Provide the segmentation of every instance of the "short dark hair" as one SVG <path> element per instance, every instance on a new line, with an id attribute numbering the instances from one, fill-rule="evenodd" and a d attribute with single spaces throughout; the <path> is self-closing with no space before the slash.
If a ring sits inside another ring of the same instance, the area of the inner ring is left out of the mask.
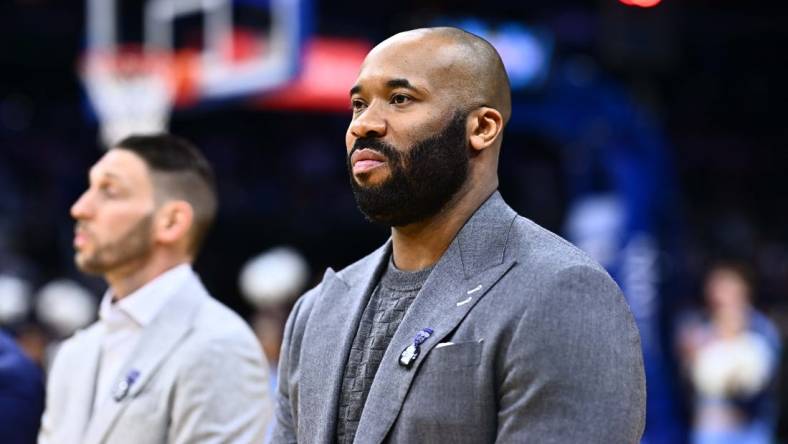
<path id="1" fill-rule="evenodd" d="M 150 170 L 157 198 L 174 198 L 187 201 L 192 207 L 194 212 L 194 221 L 191 231 L 190 253 L 196 255 L 215 218 L 218 202 L 215 177 L 212 167 L 196 146 L 184 139 L 170 134 L 163 133 L 148 135 L 132 135 L 123 139 L 113 146 L 112 149 L 121 149 L 130 151 L 139 156 L 146 164 Z"/>

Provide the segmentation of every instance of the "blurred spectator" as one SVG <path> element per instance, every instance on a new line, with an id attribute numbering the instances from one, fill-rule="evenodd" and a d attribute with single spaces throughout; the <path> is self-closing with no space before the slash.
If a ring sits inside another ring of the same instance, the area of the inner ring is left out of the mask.
<path id="1" fill-rule="evenodd" d="M 11 332 L 17 344 L 26 356 L 46 372 L 61 341 L 87 325 L 94 320 L 97 308 L 96 300 L 91 292 L 75 281 L 67 279 L 56 279 L 39 288 L 35 293 L 30 290 L 34 287 L 28 281 L 12 274 L 0 274 L 0 326 Z"/>
<path id="2" fill-rule="evenodd" d="M 239 273 L 238 283 L 244 298 L 256 308 L 251 321 L 253 330 L 262 347 L 269 366 L 269 389 L 275 394 L 278 382 L 278 368 L 279 356 L 286 319 L 293 304 L 304 288 L 309 276 L 309 267 L 306 260 L 300 252 L 290 246 L 277 246 L 248 259 Z M 273 429 L 273 422 L 266 431 L 266 443 L 270 439 Z"/>
<path id="3" fill-rule="evenodd" d="M 276 373 L 285 321 L 292 305 L 306 285 L 309 275 L 309 266 L 300 252 L 290 246 L 278 246 L 270 249 L 248 260 L 244 265 L 239 275 L 239 286 L 245 299 L 255 307 L 252 326 L 262 346 L 271 368 L 271 380 L 272 388 L 276 388 Z"/>
<path id="4" fill-rule="evenodd" d="M 47 372 L 62 341 L 73 335 L 76 331 L 87 326 L 94 321 L 97 313 L 97 302 L 93 294 L 87 289 L 75 281 L 64 278 L 59 278 L 48 283 L 39 289 L 36 295 L 35 308 L 36 317 L 38 324 L 31 325 L 24 331 L 27 347 L 23 346 L 30 356 Z"/>
<path id="5" fill-rule="evenodd" d="M 86 289 L 76 282 L 68 279 L 57 279 L 43 286 L 37 293 L 36 312 L 39 320 L 51 328 L 60 339 L 70 336 L 80 328 L 86 327 L 94 320 L 97 308 L 96 302 L 92 294 Z"/>
<path id="6" fill-rule="evenodd" d="M 239 276 L 239 285 L 246 300 L 258 308 L 271 307 L 292 302 L 301 292 L 309 277 L 309 271 L 307 262 L 299 252 L 291 247 L 281 246 L 268 250 L 249 260 L 244 266 Z"/>
<path id="7" fill-rule="evenodd" d="M 20 278 L 12 275 L 0 274 L 0 326 L 11 326 L 25 320 L 28 315 L 30 307 L 30 286 L 27 282 Z"/>
<path id="8" fill-rule="evenodd" d="M 13 340 L 0 330 L 0 443 L 7 444 L 26 444 L 35 442 L 43 409 L 44 398 L 43 377 L 38 367 L 25 356 Z"/>
<path id="9" fill-rule="evenodd" d="M 745 269 L 735 264 L 721 264 L 712 268 L 706 278 L 704 290 L 708 312 L 707 317 L 685 324 L 680 334 L 680 349 L 684 366 L 695 392 L 692 440 L 693 444 L 766 444 L 772 442 L 776 414 L 773 396 L 774 380 L 781 347 L 778 332 L 772 323 L 751 305 L 752 285 Z"/>

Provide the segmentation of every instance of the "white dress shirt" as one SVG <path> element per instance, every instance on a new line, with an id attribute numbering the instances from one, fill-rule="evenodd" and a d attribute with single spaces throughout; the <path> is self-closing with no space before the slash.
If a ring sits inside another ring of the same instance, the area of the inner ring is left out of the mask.
<path id="1" fill-rule="evenodd" d="M 103 329 L 103 338 L 101 348 L 101 355 L 98 369 L 93 407 L 94 412 L 105 402 L 113 398 L 113 384 L 141 338 L 145 326 L 152 322 L 166 303 L 193 273 L 190 264 L 185 263 L 170 269 L 119 301 L 114 303 L 111 290 L 107 290 L 101 302 L 99 312 L 99 322 Z"/>

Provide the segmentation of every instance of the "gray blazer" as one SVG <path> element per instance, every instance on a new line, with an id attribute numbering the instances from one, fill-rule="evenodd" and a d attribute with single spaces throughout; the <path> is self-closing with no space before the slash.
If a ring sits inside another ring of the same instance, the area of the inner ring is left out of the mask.
<path id="1" fill-rule="evenodd" d="M 645 380 L 638 332 L 620 289 L 597 263 L 562 239 L 517 214 L 495 192 L 471 217 L 440 259 L 394 335 L 373 382 L 358 427 L 355 443 L 474 443 L 495 442 L 518 443 L 637 443 L 643 434 L 645 410 Z M 335 436 L 338 399 L 344 368 L 362 311 L 386 263 L 390 250 L 390 241 L 375 252 L 338 273 L 328 269 L 321 284 L 304 295 L 295 306 L 287 323 L 280 359 L 274 443 L 331 443 Z M 421 329 L 428 327 L 435 331 L 421 346 L 421 353 L 410 369 L 399 365 L 399 356 Z"/>
<path id="2" fill-rule="evenodd" d="M 261 443 L 273 411 L 267 387 L 267 368 L 259 344 L 250 329 L 239 316 L 212 298 L 195 275 L 174 295 L 151 324 L 146 327 L 138 345 L 113 386 L 113 391 L 133 368 L 140 374 L 120 403 L 110 400 L 98 410 L 91 413 L 103 330 L 97 323 L 78 333 L 64 343 L 57 354 L 48 379 L 46 407 L 38 440 L 39 444 L 87 444 L 110 443 L 114 444 L 197 443 Z"/>

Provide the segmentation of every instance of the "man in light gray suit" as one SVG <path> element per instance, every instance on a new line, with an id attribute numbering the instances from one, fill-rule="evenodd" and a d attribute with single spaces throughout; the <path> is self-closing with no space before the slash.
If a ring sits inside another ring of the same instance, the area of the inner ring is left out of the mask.
<path id="1" fill-rule="evenodd" d="M 381 248 L 338 273 L 328 269 L 322 282 L 297 302 L 287 322 L 280 361 L 274 442 L 279 443 L 569 443 L 638 443 L 644 427 L 645 385 L 638 331 L 619 288 L 599 265 L 570 244 L 515 213 L 498 194 L 497 166 L 503 130 L 511 111 L 508 79 L 498 53 L 483 39 L 452 27 L 401 32 L 370 51 L 350 92 L 353 115 L 346 137 L 351 184 L 359 207 L 368 219 L 391 226 L 391 238 Z"/>
<path id="2" fill-rule="evenodd" d="M 213 173 L 207 161 L 190 143 L 170 135 L 161 135 L 127 137 L 106 153 L 90 170 L 89 187 L 70 209 L 76 222 L 74 242 L 76 263 L 82 271 L 103 275 L 110 286 L 101 303 L 99 321 L 67 340 L 57 354 L 49 376 L 45 411 L 39 436 L 39 444 L 160 443 L 261 443 L 273 409 L 267 391 L 267 366 L 256 338 L 241 318 L 210 296 L 190 266 L 214 217 L 217 204 Z"/>

